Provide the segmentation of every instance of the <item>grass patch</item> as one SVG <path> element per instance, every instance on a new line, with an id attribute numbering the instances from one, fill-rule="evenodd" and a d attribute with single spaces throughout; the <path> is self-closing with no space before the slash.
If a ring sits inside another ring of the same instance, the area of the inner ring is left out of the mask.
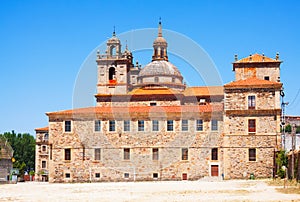
<path id="1" fill-rule="evenodd" d="M 276 188 L 275 190 L 282 193 L 287 194 L 300 194 L 300 187 L 298 186 L 299 187 L 294 187 L 280 188 Z"/>
<path id="2" fill-rule="evenodd" d="M 282 186 L 283 188 L 284 184 L 284 179 L 271 179 L 273 180 L 266 181 L 269 186 Z M 299 184 L 295 179 L 293 180 L 286 180 L 286 182 L 285 182 L 287 187 L 290 186 L 298 186 Z"/>

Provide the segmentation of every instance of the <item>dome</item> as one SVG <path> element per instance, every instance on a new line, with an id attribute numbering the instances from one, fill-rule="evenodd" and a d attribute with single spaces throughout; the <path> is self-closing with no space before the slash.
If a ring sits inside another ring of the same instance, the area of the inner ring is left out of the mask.
<path id="1" fill-rule="evenodd" d="M 153 43 L 154 45 L 158 43 L 163 43 L 167 44 L 166 40 L 164 39 L 166 38 L 161 37 L 157 37 L 154 41 Z"/>
<path id="2" fill-rule="evenodd" d="M 170 62 L 163 60 L 156 60 L 158 61 L 153 61 L 145 66 L 140 72 L 139 75 L 139 77 L 148 77 L 159 76 L 163 75 L 166 76 L 170 76 L 170 77 L 174 76 L 182 78 L 182 76 L 177 67 L 170 63 Z"/>

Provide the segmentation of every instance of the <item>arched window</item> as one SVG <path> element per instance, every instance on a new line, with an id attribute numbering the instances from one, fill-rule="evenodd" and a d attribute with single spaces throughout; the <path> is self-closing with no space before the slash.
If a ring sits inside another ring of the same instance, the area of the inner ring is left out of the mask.
<path id="1" fill-rule="evenodd" d="M 115 68 L 114 67 L 110 67 L 109 70 L 109 80 L 115 80 Z"/>
<path id="2" fill-rule="evenodd" d="M 116 55 L 116 46 L 112 45 L 110 48 L 110 54 L 111 56 Z"/>
<path id="3" fill-rule="evenodd" d="M 44 136 L 44 140 L 47 141 L 48 141 L 49 136 L 48 133 L 45 133 Z"/>
<path id="4" fill-rule="evenodd" d="M 165 57 L 164 56 L 164 49 L 162 47 L 160 54 L 161 58 Z"/>

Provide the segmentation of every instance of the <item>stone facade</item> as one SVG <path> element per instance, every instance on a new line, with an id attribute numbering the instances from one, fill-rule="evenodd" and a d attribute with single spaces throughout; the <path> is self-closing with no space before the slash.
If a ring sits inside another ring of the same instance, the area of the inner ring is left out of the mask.
<path id="1" fill-rule="evenodd" d="M 35 165 L 35 180 L 38 181 L 48 181 L 49 167 L 49 159 L 50 151 L 49 138 L 49 131 L 48 127 L 43 127 L 45 128 L 39 128 L 35 129 L 36 133 L 36 145 L 35 154 L 36 158 Z"/>
<path id="2" fill-rule="evenodd" d="M 153 43 L 154 51 L 151 62 L 143 68 L 132 64 L 132 55 L 127 48 L 121 53 L 121 43 L 114 33 L 112 38 L 108 40 L 106 55 L 97 54 L 98 75 L 97 92 L 95 96 L 97 100 L 96 106 L 92 107 L 47 113 L 49 120 L 49 142 L 46 141 L 48 156 L 42 156 L 41 149 L 42 144 L 40 138 L 46 133 L 37 129 L 37 170 L 41 169 L 40 163 L 45 157 L 49 170 L 49 182 L 129 181 L 160 180 L 197 180 L 206 176 L 223 177 L 227 179 L 235 179 L 248 178 L 252 173 L 257 177 L 272 177 L 274 167 L 274 154 L 280 147 L 280 92 L 282 85 L 279 81 L 279 58 L 273 59 L 257 54 L 233 62 L 233 68 L 236 74 L 236 80 L 223 86 L 211 87 L 188 87 L 182 83 L 182 77 L 178 69 L 168 61 L 166 40 L 162 36 L 162 32 L 160 23 L 158 36 Z"/>

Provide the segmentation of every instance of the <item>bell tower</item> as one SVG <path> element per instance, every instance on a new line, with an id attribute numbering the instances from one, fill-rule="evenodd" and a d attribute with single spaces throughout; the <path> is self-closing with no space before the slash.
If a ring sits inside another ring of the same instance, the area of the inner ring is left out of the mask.
<path id="1" fill-rule="evenodd" d="M 105 54 L 100 54 L 100 51 L 97 52 L 97 59 L 96 59 L 98 70 L 97 93 L 99 95 L 103 95 L 126 94 L 128 91 L 128 86 L 130 82 L 129 72 L 132 65 L 132 53 L 128 50 L 126 45 L 126 49 L 123 54 L 121 51 L 121 44 L 120 40 L 116 36 L 115 30 L 113 31 L 113 35 L 107 42 L 107 46 Z"/>

